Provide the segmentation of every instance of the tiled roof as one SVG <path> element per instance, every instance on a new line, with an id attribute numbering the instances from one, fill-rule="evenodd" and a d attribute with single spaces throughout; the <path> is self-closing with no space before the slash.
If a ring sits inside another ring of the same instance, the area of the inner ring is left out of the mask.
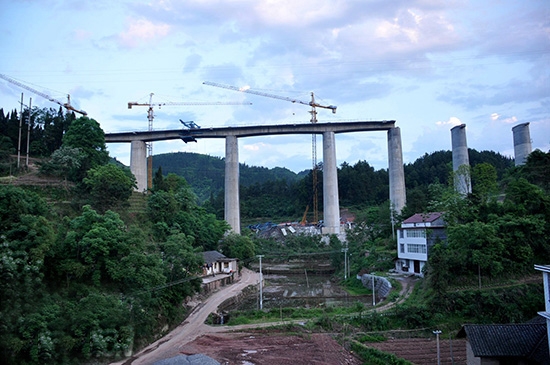
<path id="1" fill-rule="evenodd" d="M 227 257 L 226 256 L 217 251 L 206 251 L 202 253 L 205 263 L 211 263 L 216 262 L 221 259 L 225 259 Z"/>
<path id="2" fill-rule="evenodd" d="M 504 324 L 482 325 L 464 325 L 458 334 L 458 337 L 467 337 L 475 357 L 518 357 L 526 359 L 533 359 L 538 358 L 545 353 L 548 361 L 548 344 L 545 323 L 523 323 L 521 324 Z"/>
<path id="3" fill-rule="evenodd" d="M 404 224 L 411 223 L 420 223 L 433 222 L 440 218 L 443 214 L 443 212 L 432 212 L 428 213 L 417 213 L 403 221 Z"/>

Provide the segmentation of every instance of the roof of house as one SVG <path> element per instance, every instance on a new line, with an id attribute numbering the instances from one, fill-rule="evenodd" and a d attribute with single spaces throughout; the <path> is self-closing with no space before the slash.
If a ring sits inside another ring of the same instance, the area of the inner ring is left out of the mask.
<path id="1" fill-rule="evenodd" d="M 226 256 L 217 251 L 206 251 L 202 253 L 204 260 L 207 263 L 211 263 L 216 262 L 221 259 L 226 259 Z"/>
<path id="2" fill-rule="evenodd" d="M 431 212 L 427 213 L 417 213 L 403 221 L 404 224 L 411 223 L 426 223 L 433 222 L 440 218 L 443 214 L 443 212 Z"/>
<path id="3" fill-rule="evenodd" d="M 516 357 L 538 361 L 540 363 L 548 363 L 550 356 L 548 350 L 548 344 L 546 328 L 546 324 L 539 321 L 519 324 L 464 325 L 457 335 L 459 338 L 463 337 L 467 337 L 475 357 Z"/>

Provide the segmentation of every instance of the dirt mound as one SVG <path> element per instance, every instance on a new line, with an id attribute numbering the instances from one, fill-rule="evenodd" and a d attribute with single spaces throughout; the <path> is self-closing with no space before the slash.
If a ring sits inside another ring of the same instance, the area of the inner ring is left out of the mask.
<path id="1" fill-rule="evenodd" d="M 326 365 L 360 365 L 362 362 L 344 348 L 329 334 L 320 334 L 308 333 L 296 335 L 290 335 L 286 333 L 269 332 L 266 330 L 234 333 L 221 333 L 205 335 L 181 347 L 180 352 L 186 354 L 202 353 L 215 359 L 224 365 L 243 364 L 251 365 L 260 364 L 297 365 L 303 364 Z"/>

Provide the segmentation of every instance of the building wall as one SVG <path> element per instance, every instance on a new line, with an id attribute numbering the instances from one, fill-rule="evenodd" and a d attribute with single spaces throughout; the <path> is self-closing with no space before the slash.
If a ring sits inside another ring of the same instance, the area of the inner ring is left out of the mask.
<path id="1" fill-rule="evenodd" d="M 429 252 L 435 243 L 439 241 L 447 241 L 446 228 L 441 226 L 442 222 L 437 221 L 433 222 L 438 224 L 421 223 L 402 225 L 402 228 L 397 230 L 397 253 L 398 259 L 395 265 L 395 270 L 399 272 L 406 272 L 419 274 L 421 276 L 424 267 L 427 263 Z M 408 270 L 404 271 L 402 266 L 407 266 Z M 417 270 L 415 272 L 415 261 L 417 262 L 416 266 Z M 421 230 L 424 234 L 419 234 Z"/>
<path id="2" fill-rule="evenodd" d="M 468 365 L 481 365 L 481 358 L 475 356 L 469 342 L 466 343 L 467 364 Z"/>

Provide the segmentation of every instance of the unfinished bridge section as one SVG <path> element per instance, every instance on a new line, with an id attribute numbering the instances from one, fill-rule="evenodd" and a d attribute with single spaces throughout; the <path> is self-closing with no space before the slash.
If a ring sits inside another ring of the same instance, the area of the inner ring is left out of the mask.
<path id="1" fill-rule="evenodd" d="M 225 219 L 236 233 L 240 233 L 239 173 L 238 152 L 238 138 L 273 135 L 300 134 L 320 134 L 323 138 L 323 161 L 325 173 L 323 175 L 323 191 L 324 233 L 331 234 L 340 234 L 340 225 L 336 157 L 335 134 L 340 133 L 346 133 L 376 131 L 388 131 L 388 150 L 389 162 L 390 202 L 395 212 L 400 212 L 405 204 L 405 189 L 401 139 L 399 127 L 395 127 L 395 121 L 357 121 L 352 122 L 269 125 L 181 129 L 176 130 L 111 133 L 105 135 L 106 143 L 131 143 L 130 169 L 137 179 L 138 191 L 145 191 L 147 187 L 146 144 L 150 142 L 181 139 L 186 142 L 212 138 L 226 138 L 225 171 Z"/>

